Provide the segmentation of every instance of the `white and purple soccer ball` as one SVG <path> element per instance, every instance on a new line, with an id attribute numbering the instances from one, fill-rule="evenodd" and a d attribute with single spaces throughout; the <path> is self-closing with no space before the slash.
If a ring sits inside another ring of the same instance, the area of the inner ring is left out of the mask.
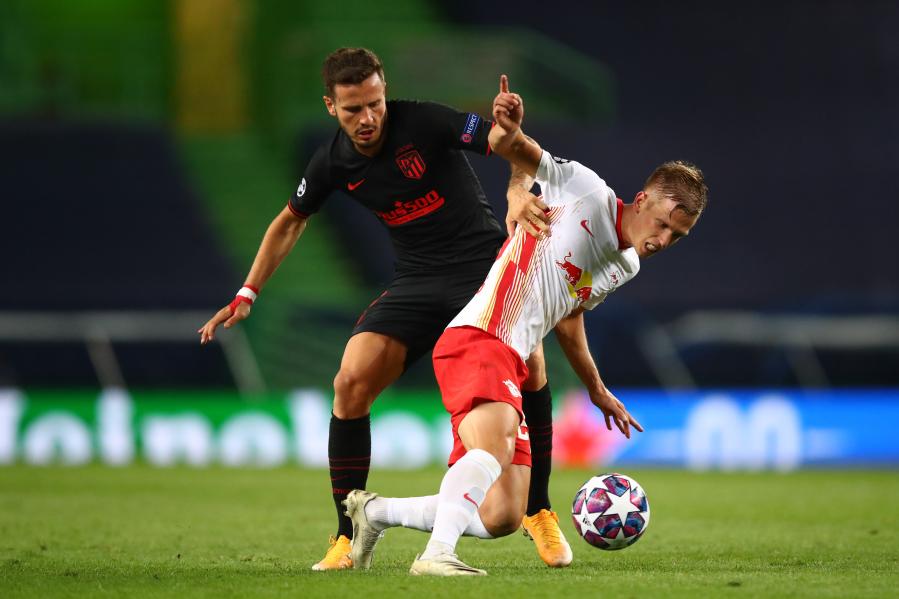
<path id="1" fill-rule="evenodd" d="M 611 473 L 592 477 L 578 491 L 572 504 L 572 517 L 576 530 L 590 545 L 606 550 L 616 550 L 630 546 L 642 536 L 648 526 L 650 518 L 650 509 L 646 495 L 642 487 L 633 479 L 623 474 Z"/>

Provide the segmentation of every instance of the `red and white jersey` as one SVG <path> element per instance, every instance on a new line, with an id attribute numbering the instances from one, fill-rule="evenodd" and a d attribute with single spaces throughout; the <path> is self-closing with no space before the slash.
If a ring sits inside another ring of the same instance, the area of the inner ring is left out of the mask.
<path id="1" fill-rule="evenodd" d="M 518 352 L 525 360 L 550 330 L 577 307 L 591 309 L 603 301 L 607 295 L 636 275 L 639 269 L 639 258 L 634 248 L 622 249 L 621 228 L 622 202 L 596 173 L 577 162 L 555 158 L 544 150 L 536 175 L 547 207 L 552 236 L 539 241 L 519 227 L 500 252 L 480 290 L 451 322 L 448 327 L 473 326 L 492 334 Z"/>

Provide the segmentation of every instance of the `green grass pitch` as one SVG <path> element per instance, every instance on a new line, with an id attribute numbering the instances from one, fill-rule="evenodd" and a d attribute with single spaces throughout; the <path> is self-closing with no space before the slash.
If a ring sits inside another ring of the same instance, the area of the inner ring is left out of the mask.
<path id="1" fill-rule="evenodd" d="M 462 539 L 457 550 L 463 559 L 490 572 L 489 577 L 458 580 L 412 578 L 406 573 L 414 555 L 424 547 L 426 534 L 392 528 L 381 543 L 371 572 L 312 572 L 308 567 L 322 555 L 334 522 L 326 472 L 293 468 L 265 470 L 114 468 L 32 468 L 16 466 L 0 468 L 0 597 L 159 597 L 367 597 L 423 596 L 572 597 L 577 596 L 658 597 L 896 597 L 899 592 L 899 534 L 899 476 L 889 471 L 814 471 L 791 474 L 700 474 L 677 471 L 627 470 L 646 488 L 653 515 L 646 535 L 633 547 L 613 553 L 596 550 L 577 538 L 567 513 L 573 494 L 591 472 L 557 470 L 552 479 L 553 499 L 576 557 L 571 567 L 552 571 L 539 561 L 531 542 L 519 534 L 497 540 Z M 385 495 L 431 494 L 438 488 L 442 469 L 408 472 L 373 470 L 368 487 Z"/>

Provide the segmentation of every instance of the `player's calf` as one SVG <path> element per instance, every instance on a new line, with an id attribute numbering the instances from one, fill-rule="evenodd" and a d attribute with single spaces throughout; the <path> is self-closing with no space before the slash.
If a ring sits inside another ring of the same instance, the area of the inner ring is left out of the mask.
<path id="1" fill-rule="evenodd" d="M 515 464 L 510 464 L 490 489 L 479 511 L 480 517 L 485 527 L 494 538 L 509 535 L 519 530 L 524 515 L 531 469 L 525 465 Z"/>

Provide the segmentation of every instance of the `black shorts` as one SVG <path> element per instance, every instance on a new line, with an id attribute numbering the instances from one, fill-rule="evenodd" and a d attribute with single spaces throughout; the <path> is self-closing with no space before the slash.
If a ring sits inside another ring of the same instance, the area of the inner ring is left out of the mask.
<path id="1" fill-rule="evenodd" d="M 433 271 L 398 273 L 386 291 L 373 301 L 358 319 L 352 333 L 371 332 L 387 335 L 400 341 L 408 348 L 404 368 L 406 369 L 422 356 L 431 350 L 449 322 L 460 312 L 481 286 L 493 262 L 493 259 Z"/>

